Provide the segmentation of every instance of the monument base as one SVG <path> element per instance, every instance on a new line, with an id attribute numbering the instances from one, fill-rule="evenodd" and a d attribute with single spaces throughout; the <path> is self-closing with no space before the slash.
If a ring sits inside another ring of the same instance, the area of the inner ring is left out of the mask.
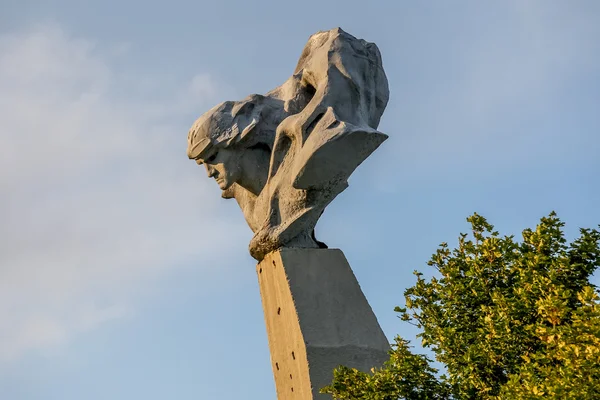
<path id="1" fill-rule="evenodd" d="M 278 400 L 318 400 L 332 399 L 329 395 L 319 394 L 319 390 L 332 382 L 334 368 L 342 365 L 368 372 L 373 367 L 380 367 L 388 358 L 389 343 L 382 331 L 343 253 L 337 249 L 315 249 L 283 248 L 267 255 L 257 266 L 257 271 L 266 325 Z"/>

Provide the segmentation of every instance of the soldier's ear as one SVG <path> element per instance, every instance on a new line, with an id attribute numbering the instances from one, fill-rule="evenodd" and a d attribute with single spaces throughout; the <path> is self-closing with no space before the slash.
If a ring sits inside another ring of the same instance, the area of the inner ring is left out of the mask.
<path id="1" fill-rule="evenodd" d="M 258 111 L 259 112 L 263 105 L 265 100 L 265 96 L 258 94 L 254 94 L 249 96 L 245 99 L 240 102 L 235 103 L 232 108 L 231 113 L 234 118 L 243 116 L 244 115 L 248 116 L 253 115 Z"/>
<path id="2" fill-rule="evenodd" d="M 253 94 L 241 102 L 235 104 L 232 109 L 231 113 L 241 133 L 235 138 L 236 142 L 244 141 L 252 133 L 256 133 L 257 126 L 261 123 L 263 111 L 265 110 L 265 96 L 258 94 Z"/>
<path id="3" fill-rule="evenodd" d="M 247 135 L 253 131 L 258 124 L 259 120 L 258 118 L 252 118 L 252 119 L 248 125 L 243 129 L 240 136 L 240 140 L 243 140 Z"/>
<path id="4" fill-rule="evenodd" d="M 236 104 L 232 107 L 232 116 L 235 118 L 241 117 L 246 115 L 250 115 L 254 111 L 255 107 L 255 105 L 253 101 L 246 101 Z"/>
<path id="5" fill-rule="evenodd" d="M 244 138 L 254 130 L 261 120 L 261 113 L 263 108 L 262 101 L 262 96 L 258 95 L 254 95 L 249 99 L 240 104 L 237 104 L 232 110 L 232 114 L 234 114 L 234 118 L 238 121 L 238 125 L 242 132 L 241 132 L 239 140 L 244 140 Z"/>

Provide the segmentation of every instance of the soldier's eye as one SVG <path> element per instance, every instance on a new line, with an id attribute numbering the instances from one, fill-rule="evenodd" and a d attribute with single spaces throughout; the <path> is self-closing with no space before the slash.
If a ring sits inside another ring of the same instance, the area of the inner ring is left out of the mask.
<path id="1" fill-rule="evenodd" d="M 211 163 L 209 162 L 213 162 L 216 158 L 218 153 L 216 152 L 208 158 L 207 157 L 206 162 Z"/>

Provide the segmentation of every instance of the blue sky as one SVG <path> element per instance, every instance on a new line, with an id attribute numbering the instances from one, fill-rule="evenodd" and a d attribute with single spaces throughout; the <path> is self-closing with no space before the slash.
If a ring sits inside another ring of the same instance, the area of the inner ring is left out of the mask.
<path id="1" fill-rule="evenodd" d="M 442 240 L 454 245 L 459 232 L 467 231 L 466 217 L 475 211 L 485 216 L 504 234 L 517 234 L 554 209 L 567 224 L 566 233 L 572 239 L 580 227 L 596 227 L 600 221 L 600 3 L 593 1 L 416 2 L 412 1 L 259 1 L 255 2 L 153 1 L 0 0 L 0 311 L 0 398 L 4 400 L 276 399 L 253 259 L 246 252 L 251 235 L 235 202 L 220 199 L 218 187 L 185 154 L 187 131 L 196 117 L 220 101 L 268 91 L 290 76 L 305 42 L 313 32 L 338 27 L 380 46 L 392 96 L 379 128 L 391 137 L 352 175 L 349 188 L 327 209 L 316 229 L 319 239 L 344 251 L 389 340 L 399 333 L 411 340 L 416 332 L 397 320 L 392 308 L 403 303 L 403 290 L 414 282 L 413 269 L 427 270 L 426 262 Z"/>

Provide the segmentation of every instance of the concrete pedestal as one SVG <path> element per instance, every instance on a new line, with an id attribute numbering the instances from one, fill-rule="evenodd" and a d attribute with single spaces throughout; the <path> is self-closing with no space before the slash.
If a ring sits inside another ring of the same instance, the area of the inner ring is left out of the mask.
<path id="1" fill-rule="evenodd" d="M 343 253 L 336 249 L 291 249 L 278 250 L 267 255 L 257 266 L 257 271 L 267 331 L 278 400 L 318 400 L 332 399 L 329 395 L 318 394 L 319 389 L 331 383 L 334 369 L 340 364 L 368 372 L 373 367 L 382 365 L 388 358 L 389 343 L 382 331 Z"/>

